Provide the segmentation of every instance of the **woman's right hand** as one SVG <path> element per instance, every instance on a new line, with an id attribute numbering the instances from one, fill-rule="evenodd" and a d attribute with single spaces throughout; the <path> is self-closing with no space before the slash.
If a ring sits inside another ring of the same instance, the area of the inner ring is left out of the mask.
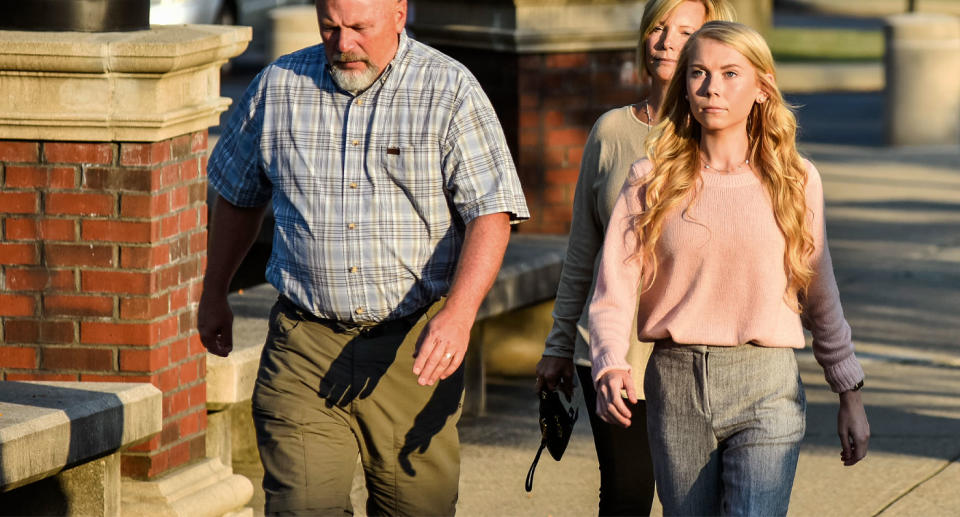
<path id="1" fill-rule="evenodd" d="M 626 428 L 630 426 L 632 414 L 625 402 L 620 390 L 626 390 L 626 397 L 632 404 L 636 404 L 638 400 L 634 383 L 629 371 L 615 369 L 606 371 L 597 382 L 596 414 L 604 421 L 610 424 L 619 425 Z"/>
<path id="2" fill-rule="evenodd" d="M 573 373 L 574 369 L 573 362 L 571 358 L 549 356 L 543 356 L 536 366 L 536 371 L 537 379 L 535 389 L 537 394 L 544 389 L 547 391 L 554 391 L 559 388 L 566 394 L 568 400 L 572 399 L 573 383 Z"/>

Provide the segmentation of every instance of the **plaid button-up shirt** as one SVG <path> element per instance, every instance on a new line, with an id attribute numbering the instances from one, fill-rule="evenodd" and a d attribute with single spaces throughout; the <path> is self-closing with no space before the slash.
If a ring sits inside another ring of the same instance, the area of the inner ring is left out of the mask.
<path id="1" fill-rule="evenodd" d="M 213 151 L 208 167 L 210 184 L 230 203 L 245 207 L 258 206 L 272 200 L 275 223 L 273 248 L 266 272 L 267 280 L 299 306 L 320 317 L 349 322 L 375 322 L 404 317 L 447 293 L 460 252 L 465 224 L 481 215 L 507 211 L 515 222 L 529 217 L 517 175 L 494 110 L 473 76 L 458 62 L 402 34 L 395 58 L 370 88 L 356 96 L 339 89 L 330 76 L 322 46 L 314 46 L 283 57 L 265 68 L 251 83 Z"/>

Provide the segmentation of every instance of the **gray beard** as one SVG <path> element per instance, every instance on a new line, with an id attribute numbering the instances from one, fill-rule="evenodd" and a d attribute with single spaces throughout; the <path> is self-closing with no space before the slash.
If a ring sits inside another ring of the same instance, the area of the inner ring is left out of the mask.
<path id="1" fill-rule="evenodd" d="M 340 88 L 355 95 L 371 86 L 379 75 L 380 70 L 370 62 L 366 62 L 366 68 L 361 71 L 346 71 L 341 69 L 334 65 L 330 66 L 331 77 Z"/>

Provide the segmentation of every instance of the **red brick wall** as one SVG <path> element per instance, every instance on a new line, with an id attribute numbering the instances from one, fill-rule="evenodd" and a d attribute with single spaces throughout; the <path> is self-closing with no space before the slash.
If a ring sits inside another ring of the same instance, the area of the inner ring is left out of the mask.
<path id="1" fill-rule="evenodd" d="M 566 234 L 569 230 L 574 192 L 584 143 L 596 119 L 607 110 L 636 102 L 639 96 L 636 75 L 633 71 L 634 49 L 585 52 L 517 54 L 443 46 L 439 49 L 466 65 L 478 79 L 496 110 L 515 161 L 531 212 L 531 220 L 516 227 L 520 232 Z"/>
<path id="2" fill-rule="evenodd" d="M 0 141 L 0 326 L 0 380 L 48 380 L 150 382 L 163 392 L 163 432 L 123 456 L 123 473 L 131 477 L 149 478 L 204 455 L 206 421 L 205 354 L 195 329 L 195 315 L 206 258 L 206 130 L 154 143 L 99 143 Z"/>
<path id="3" fill-rule="evenodd" d="M 570 225 L 574 193 L 584 144 L 593 125 L 601 114 L 610 109 L 635 102 L 638 98 L 638 88 L 632 69 L 634 54 L 633 50 L 524 55 L 519 57 L 518 90 L 519 94 L 518 169 L 531 212 L 531 221 L 518 226 L 519 231 L 530 233 L 568 233 Z"/>

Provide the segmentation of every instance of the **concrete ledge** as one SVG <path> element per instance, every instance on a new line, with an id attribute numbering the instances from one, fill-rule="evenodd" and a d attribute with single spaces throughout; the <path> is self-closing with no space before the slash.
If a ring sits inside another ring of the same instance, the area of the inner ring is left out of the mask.
<path id="1" fill-rule="evenodd" d="M 228 357 L 224 358 L 207 353 L 207 410 L 217 411 L 239 402 L 250 400 L 256 379 L 260 356 L 267 332 L 267 320 L 270 310 L 279 295 L 277 291 L 271 284 L 263 284 L 238 292 L 229 295 L 229 302 L 234 312 L 234 350 Z"/>
<path id="2" fill-rule="evenodd" d="M 149 384 L 128 383 L 52 382 L 0 382 L 0 493 L 52 475 L 61 470 L 92 460 L 160 432 L 162 425 L 161 391 Z"/>
<path id="3" fill-rule="evenodd" d="M 250 399 L 256 379 L 260 356 L 264 340 L 254 341 L 238 340 L 235 333 L 235 347 L 233 352 L 226 358 L 207 353 L 207 410 L 216 411 L 226 409 L 229 405 Z M 264 334 L 266 329 L 266 325 L 264 321 Z"/>
<path id="4" fill-rule="evenodd" d="M 503 265 L 493 286 L 478 311 L 478 320 L 554 298 L 559 280 L 568 240 L 567 235 L 543 235 L 518 233 L 512 235 L 504 258 Z"/>

